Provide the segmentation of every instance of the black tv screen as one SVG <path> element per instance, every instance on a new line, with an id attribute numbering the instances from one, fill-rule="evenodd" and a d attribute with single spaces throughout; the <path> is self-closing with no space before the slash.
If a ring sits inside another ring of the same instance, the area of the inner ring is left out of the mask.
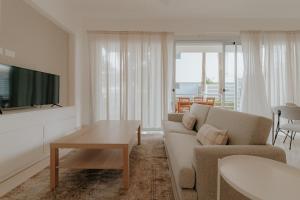
<path id="1" fill-rule="evenodd" d="M 0 104 L 1 108 L 9 108 L 26 107 L 31 106 L 38 105 L 59 104 L 59 76 L 52 74 L 36 71 L 10 65 L 0 64 Z"/>

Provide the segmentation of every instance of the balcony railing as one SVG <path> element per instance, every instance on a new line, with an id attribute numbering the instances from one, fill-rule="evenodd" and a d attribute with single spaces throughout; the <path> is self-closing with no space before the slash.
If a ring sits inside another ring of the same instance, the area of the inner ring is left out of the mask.
<path id="1" fill-rule="evenodd" d="M 238 100 L 236 107 L 235 104 L 235 83 L 228 82 L 230 83 L 225 83 L 226 85 L 226 91 L 225 95 L 220 94 L 219 91 L 219 83 L 212 83 L 206 84 L 205 93 L 202 92 L 201 85 L 200 83 L 177 83 L 176 86 L 176 106 L 179 99 L 181 97 L 186 97 L 190 99 L 192 102 L 195 97 L 201 97 L 205 98 L 210 97 L 214 97 L 215 101 L 214 106 L 219 107 L 221 106 L 225 108 L 233 110 L 237 107 L 239 106 L 239 97 Z M 238 96 L 240 96 L 239 93 Z"/>

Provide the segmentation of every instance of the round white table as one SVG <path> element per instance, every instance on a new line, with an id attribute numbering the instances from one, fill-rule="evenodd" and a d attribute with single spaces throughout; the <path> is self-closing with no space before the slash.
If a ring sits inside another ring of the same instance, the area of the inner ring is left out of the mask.
<path id="1" fill-rule="evenodd" d="M 220 177 L 223 177 L 224 180 L 236 190 L 248 198 L 254 200 L 281 200 L 285 199 L 292 200 L 300 200 L 300 170 L 283 163 L 268 159 L 254 156 L 240 155 L 234 155 L 219 159 L 218 164 L 219 167 L 218 172 L 218 200 L 220 200 Z"/>

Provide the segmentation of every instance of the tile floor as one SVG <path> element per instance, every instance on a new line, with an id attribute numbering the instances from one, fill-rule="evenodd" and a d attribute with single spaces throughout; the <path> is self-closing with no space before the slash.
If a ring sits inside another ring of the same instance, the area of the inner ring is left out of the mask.
<path id="1" fill-rule="evenodd" d="M 296 136 L 294 141 L 293 141 L 291 150 L 289 150 L 289 142 L 290 142 L 289 138 L 287 138 L 285 143 L 283 143 L 283 141 L 285 136 L 282 134 L 279 135 L 276 141 L 275 146 L 277 146 L 282 148 L 285 150 L 287 158 L 287 163 L 292 166 L 296 167 L 300 169 L 300 134 L 299 132 Z"/>

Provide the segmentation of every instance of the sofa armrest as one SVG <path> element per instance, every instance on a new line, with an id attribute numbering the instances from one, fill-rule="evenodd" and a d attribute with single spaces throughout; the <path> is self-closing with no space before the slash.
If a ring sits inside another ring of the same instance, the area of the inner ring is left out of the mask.
<path id="1" fill-rule="evenodd" d="M 182 113 L 168 113 L 168 121 L 181 122 L 182 122 L 182 119 L 184 114 Z"/>
<path id="2" fill-rule="evenodd" d="M 233 155 L 250 155 L 263 157 L 271 159 L 282 162 L 286 162 L 286 156 L 284 151 L 280 148 L 269 145 L 233 145 L 219 146 L 216 145 L 212 146 L 203 146 L 194 148 L 194 153 L 193 164 L 196 171 L 196 187 L 198 194 L 198 199 L 217 199 L 217 181 L 218 163 L 218 159 L 228 156 Z M 225 192 L 230 193 L 230 190 Z"/>

